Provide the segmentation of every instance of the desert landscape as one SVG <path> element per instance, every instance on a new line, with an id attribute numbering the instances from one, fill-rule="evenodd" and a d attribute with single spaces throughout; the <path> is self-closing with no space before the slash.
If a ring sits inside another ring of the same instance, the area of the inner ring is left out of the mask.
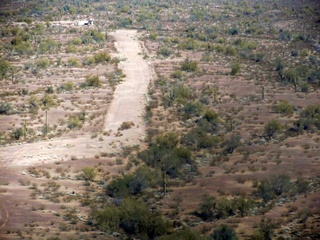
<path id="1" fill-rule="evenodd" d="M 0 6 L 0 208 L 0 239 L 231 239 L 320 239 L 320 3 L 315 0 L 260 1 L 256 0 L 163 0 L 110 1 L 100 0 L 71 0 L 17 1 L 5 0 Z"/>

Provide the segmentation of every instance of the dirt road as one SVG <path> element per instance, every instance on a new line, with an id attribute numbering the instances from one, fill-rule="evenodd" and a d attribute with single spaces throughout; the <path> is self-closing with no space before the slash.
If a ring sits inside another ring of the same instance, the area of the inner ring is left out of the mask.
<path id="1" fill-rule="evenodd" d="M 145 131 L 143 120 L 143 115 L 146 102 L 146 97 L 148 86 L 151 76 L 152 69 L 142 57 L 142 50 L 139 42 L 137 38 L 138 33 L 134 30 L 119 30 L 110 34 L 114 36 L 116 40 L 116 46 L 119 56 L 124 60 L 120 62 L 120 66 L 126 76 L 124 80 L 116 89 L 114 93 L 114 97 L 108 110 L 103 131 L 107 131 L 111 130 L 110 136 L 103 136 L 103 142 L 97 138 L 92 138 L 92 133 L 80 133 L 75 137 L 71 138 L 64 137 L 31 143 L 23 143 L 15 144 L 10 146 L 0 147 L 0 163 L 4 166 L 27 166 L 64 160 L 68 160 L 73 156 L 79 158 L 92 157 L 102 152 L 111 152 L 118 151 L 121 146 L 132 145 L 137 144 L 144 137 Z M 133 122 L 134 126 L 129 129 L 121 131 L 121 134 L 117 134 L 118 129 L 123 122 Z"/>

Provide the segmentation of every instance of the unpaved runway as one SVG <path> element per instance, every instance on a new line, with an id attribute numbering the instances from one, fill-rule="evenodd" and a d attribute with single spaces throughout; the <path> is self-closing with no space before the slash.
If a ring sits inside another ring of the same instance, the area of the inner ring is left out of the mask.
<path id="1" fill-rule="evenodd" d="M 115 93 L 106 117 L 104 131 L 112 130 L 110 136 L 103 136 L 104 140 L 100 141 L 96 138 L 92 138 L 90 133 L 83 133 L 74 138 L 54 138 L 50 140 L 31 143 L 25 143 L 3 147 L 0 147 L 0 163 L 2 167 L 17 166 L 38 165 L 44 163 L 67 160 L 74 156 L 78 158 L 88 157 L 92 157 L 101 152 L 113 152 L 118 150 L 122 146 L 138 144 L 140 140 L 144 137 L 145 131 L 143 120 L 143 116 L 146 103 L 146 96 L 151 75 L 152 69 L 142 57 L 142 51 L 137 38 L 137 32 L 134 30 L 119 30 L 110 34 L 114 36 L 116 40 L 116 47 L 120 55 L 124 60 L 120 62 L 120 66 L 126 76 L 123 82 L 117 86 Z M 123 122 L 133 122 L 134 126 L 128 130 L 121 131 L 122 136 L 115 136 L 120 126 Z"/>

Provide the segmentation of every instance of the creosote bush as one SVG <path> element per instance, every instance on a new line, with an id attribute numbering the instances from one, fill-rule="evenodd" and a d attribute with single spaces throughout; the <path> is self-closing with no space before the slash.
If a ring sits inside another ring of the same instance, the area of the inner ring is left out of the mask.
<path id="1" fill-rule="evenodd" d="M 99 76 L 95 75 L 87 75 L 84 83 L 81 84 L 81 87 L 100 87 L 102 85 L 100 80 Z"/>
<path id="2" fill-rule="evenodd" d="M 187 58 L 181 65 L 181 70 L 184 71 L 189 72 L 193 72 L 197 70 L 198 68 L 198 63 L 196 61 L 192 61 Z"/>
<path id="3" fill-rule="evenodd" d="M 172 227 L 168 220 L 164 219 L 160 214 L 154 211 L 150 211 L 148 206 L 144 203 L 140 201 L 128 198 L 125 198 L 120 204 L 116 205 L 110 205 L 100 210 L 96 210 L 91 214 L 94 224 L 100 229 L 104 231 L 109 230 L 113 231 L 117 231 L 121 229 L 128 234 L 137 236 L 141 239 L 154 239 L 159 236 L 165 235 L 170 231 Z"/>
<path id="4" fill-rule="evenodd" d="M 239 73 L 240 69 L 240 64 L 238 63 L 236 63 L 232 65 L 230 74 L 233 76 L 234 76 Z"/>

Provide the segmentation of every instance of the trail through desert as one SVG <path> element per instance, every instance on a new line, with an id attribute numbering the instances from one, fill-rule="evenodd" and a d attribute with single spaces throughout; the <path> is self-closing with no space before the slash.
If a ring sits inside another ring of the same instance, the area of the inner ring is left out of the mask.
<path id="1" fill-rule="evenodd" d="M 92 133 L 80 133 L 73 138 L 68 137 L 54 138 L 49 140 L 30 143 L 21 143 L 0 148 L 0 162 L 4 167 L 13 166 L 24 166 L 37 165 L 51 162 L 68 160 L 74 156 L 78 158 L 92 157 L 102 152 L 112 152 L 117 151 L 123 146 L 127 146 L 137 144 L 143 139 L 145 132 L 143 117 L 146 101 L 146 97 L 151 75 L 151 67 L 143 58 L 141 46 L 137 38 L 138 34 L 135 30 L 118 30 L 110 34 L 115 38 L 115 46 L 118 51 L 118 56 L 122 61 L 118 64 L 126 76 L 121 84 L 116 87 L 113 99 L 106 115 L 103 131 L 111 133 L 107 136 L 103 136 L 104 140 L 100 141 L 96 138 L 92 138 Z M 135 125 L 128 129 L 124 130 L 117 134 L 119 128 L 123 122 L 131 122 Z"/>

